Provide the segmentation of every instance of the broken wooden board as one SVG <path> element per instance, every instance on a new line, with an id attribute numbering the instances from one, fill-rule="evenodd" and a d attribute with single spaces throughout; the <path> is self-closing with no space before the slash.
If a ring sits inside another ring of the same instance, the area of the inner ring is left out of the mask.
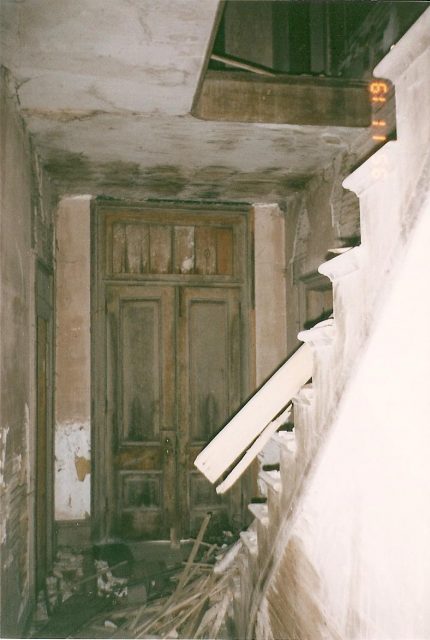
<path id="1" fill-rule="evenodd" d="M 203 450 L 194 461 L 195 466 L 213 483 L 224 473 L 228 470 L 238 457 L 247 449 L 269 424 L 290 402 L 304 384 L 312 377 L 313 361 L 312 348 L 307 344 L 303 344 L 257 391 Z"/>

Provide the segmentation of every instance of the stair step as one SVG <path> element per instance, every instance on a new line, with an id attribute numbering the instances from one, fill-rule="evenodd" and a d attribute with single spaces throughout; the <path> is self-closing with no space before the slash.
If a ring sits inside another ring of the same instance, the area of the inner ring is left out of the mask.
<path id="1" fill-rule="evenodd" d="M 305 384 L 300 390 L 293 399 L 293 403 L 296 405 L 309 405 L 312 403 L 314 396 L 314 390 L 312 384 Z"/>
<path id="2" fill-rule="evenodd" d="M 293 432 L 294 430 L 294 422 L 287 422 L 279 428 L 278 433 L 281 432 Z"/>
<path id="3" fill-rule="evenodd" d="M 331 259 L 321 264 L 318 269 L 318 272 L 328 277 L 333 282 L 342 278 L 357 270 L 361 267 L 362 249 L 361 245 L 350 249 Z"/>
<path id="4" fill-rule="evenodd" d="M 279 492 L 281 489 L 282 484 L 281 483 L 281 477 L 279 469 L 275 470 L 267 471 L 263 470 L 259 472 L 259 479 L 266 483 L 266 485 L 270 486 L 274 491 Z"/>
<path id="5" fill-rule="evenodd" d="M 270 438 L 262 450 L 258 455 L 258 458 L 262 466 L 278 464 L 280 459 L 280 452 L 279 445 L 278 441 L 276 437 L 276 431 Z"/>
<path id="6" fill-rule="evenodd" d="M 294 442 L 296 438 L 296 432 L 295 430 L 293 431 L 282 431 L 277 433 L 279 445 L 281 449 L 285 449 L 285 445 L 289 445 L 290 443 L 294 443 Z"/>
<path id="7" fill-rule="evenodd" d="M 275 463 L 273 464 L 264 464 L 262 468 L 262 471 L 267 472 L 275 471 L 279 471 L 280 467 L 280 463 Z"/>
<path id="8" fill-rule="evenodd" d="M 255 531 L 246 531 L 240 532 L 240 537 L 244 544 L 244 545 L 249 551 L 251 555 L 256 556 L 258 551 L 258 546 L 257 535 Z"/>
<path id="9" fill-rule="evenodd" d="M 325 347 L 331 345 L 334 339 L 335 333 L 334 318 L 330 318 L 317 324 L 310 329 L 299 332 L 298 339 L 308 344 L 314 348 Z"/>
<path id="10" fill-rule="evenodd" d="M 390 141 L 375 152 L 356 169 L 350 175 L 345 178 L 342 184 L 343 188 L 354 192 L 358 197 L 378 181 L 379 194 L 375 194 L 375 198 L 381 195 L 382 190 L 385 185 L 381 179 L 381 171 L 387 175 L 392 174 L 392 168 L 398 165 L 401 159 L 402 150 L 397 141 Z"/>
<path id="11" fill-rule="evenodd" d="M 251 503 L 247 506 L 252 515 L 262 524 L 266 526 L 269 522 L 268 513 L 268 507 L 266 503 Z"/>

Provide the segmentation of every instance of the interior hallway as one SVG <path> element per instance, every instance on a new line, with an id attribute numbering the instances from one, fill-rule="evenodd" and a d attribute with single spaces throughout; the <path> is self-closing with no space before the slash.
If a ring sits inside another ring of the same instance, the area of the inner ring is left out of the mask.
<path id="1" fill-rule="evenodd" d="M 303 341 L 314 342 L 313 326 L 332 317 L 350 361 L 341 350 L 313 371 L 314 389 L 328 399 L 359 372 L 359 349 L 373 334 L 373 320 L 395 280 L 398 241 L 412 239 L 412 205 L 423 192 L 428 130 L 423 114 L 428 103 L 428 82 L 422 70 L 429 48 L 429 2 L 364 2 L 324 3 L 164 0 L 155 3 L 130 0 L 55 0 L 3 0 L 1 11 L 1 254 L 0 258 L 1 376 L 0 437 L 2 637 L 27 637 L 35 611 L 43 614 L 46 586 L 54 570 L 78 582 L 93 574 L 94 546 L 117 544 L 120 555 L 129 553 L 129 586 L 145 585 L 158 561 L 148 541 L 168 541 L 158 573 L 178 568 L 189 552 L 189 539 L 195 539 L 208 511 L 212 514 L 203 543 L 221 548 L 248 537 L 250 558 L 255 553 L 254 528 L 263 529 L 273 491 L 301 491 L 302 473 L 280 480 L 282 455 L 269 446 L 223 497 L 194 465 L 195 458 L 244 402 Z M 280 592 L 288 582 L 281 570 L 268 579 L 263 602 L 244 602 L 228 615 L 242 632 L 248 612 L 255 623 L 248 635 L 264 638 L 264 619 L 274 633 L 286 633 L 269 590 Z M 357 526 L 346 530 L 339 548 L 352 544 L 351 565 L 365 567 L 366 544 L 357 538 L 366 518 L 357 516 Z M 313 601 L 319 579 L 331 585 L 331 567 L 321 567 L 315 585 L 310 571 L 293 589 L 300 602 Z M 315 392 L 304 390 L 284 431 L 303 444 L 298 426 Z M 374 620 L 359 598 L 352 594 L 348 638 L 365 628 L 358 619 Z M 252 579 L 243 577 L 242 594 L 263 583 L 263 569 L 244 560 Z M 351 251 L 343 261 L 350 286 L 338 285 L 338 267 L 319 265 Z M 312 635 L 292 604 L 291 638 Z M 305 553 L 299 544 L 293 565 L 310 562 L 312 545 L 303 534 Z M 319 436 L 309 436 L 307 470 L 319 449 Z M 416 629 L 429 628 L 418 604 L 404 619 L 417 617 Z M 359 177 L 341 184 L 351 174 L 365 176 L 370 158 L 375 188 Z M 420 384 L 412 363 L 404 378 Z M 278 525 L 290 508 L 286 501 L 277 512 Z M 387 178 L 394 180 L 381 196 L 374 195 Z M 363 276 L 350 275 L 360 262 L 365 255 Z M 376 637 L 380 638 L 386 620 L 381 613 Z M 318 421 L 325 424 L 326 416 L 317 401 Z M 419 524 L 418 539 L 427 526 L 426 513 Z M 201 547 L 199 562 L 213 566 Z M 425 406 L 417 414 L 417 425 L 425 418 Z M 381 472 L 392 468 L 380 457 Z M 388 73 L 372 75 L 377 64 Z M 217 632 L 235 634 L 227 624 Z M 411 300 L 411 318 L 420 321 Z M 370 410 L 369 425 L 378 422 Z M 383 215 L 388 201 L 392 216 Z M 109 629 L 100 637 L 116 637 Z M 394 307 L 401 324 L 406 318 Z"/>

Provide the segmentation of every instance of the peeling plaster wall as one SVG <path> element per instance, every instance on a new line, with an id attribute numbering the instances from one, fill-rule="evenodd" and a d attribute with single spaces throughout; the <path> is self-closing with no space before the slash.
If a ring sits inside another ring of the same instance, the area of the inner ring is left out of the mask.
<path id="1" fill-rule="evenodd" d="M 316 337 L 321 328 L 302 337 L 314 345 L 314 368 L 311 395 L 302 394 L 300 414 L 294 418 L 297 449 L 292 465 L 281 469 L 285 479 L 282 490 L 288 496 L 279 533 L 270 548 L 274 550 L 259 613 L 257 638 L 306 638 L 378 640 L 424 639 L 430 637 L 430 477 L 427 466 L 430 455 L 430 397 L 428 391 L 430 376 L 430 337 L 426 320 L 430 313 L 427 279 L 430 268 L 430 124 L 427 111 L 420 106 L 430 101 L 430 8 L 374 71 L 377 76 L 388 77 L 396 84 L 398 140 L 384 146 L 348 177 L 344 184 L 360 196 L 362 246 L 324 265 L 322 269 L 334 281 L 335 305 L 333 332 L 325 344 Z"/>
<path id="2" fill-rule="evenodd" d="M 312 178 L 301 191 L 288 198 L 286 202 L 285 231 L 287 319 L 287 340 L 288 352 L 291 353 L 298 346 L 297 334 L 303 327 L 306 316 L 305 286 L 314 278 L 318 278 L 318 267 L 325 259 L 329 249 L 356 244 L 360 237 L 360 222 L 359 203 L 356 195 L 342 187 L 342 182 L 354 160 L 353 156 L 344 151 L 339 153 L 327 167 Z M 330 299 L 331 294 L 327 293 L 326 300 Z"/>
<path id="3" fill-rule="evenodd" d="M 282 212 L 277 204 L 254 204 L 255 262 L 255 314 L 256 336 L 256 379 L 257 385 L 261 384 L 280 364 L 286 358 L 285 274 L 284 217 Z"/>
<path id="4" fill-rule="evenodd" d="M 62 198 L 57 211 L 56 284 L 56 395 L 55 422 L 55 453 L 56 461 L 55 476 L 55 516 L 57 520 L 78 520 L 88 518 L 90 514 L 90 422 L 91 400 L 90 355 L 90 196 Z"/>
<path id="5" fill-rule="evenodd" d="M 36 0 L 32 2 L 2 2 L 4 28 L 0 30 L 0 55 L 20 81 L 19 98 L 39 151 L 61 193 L 91 193 L 132 200 L 158 199 L 251 202 L 276 202 L 333 157 L 343 145 L 348 145 L 360 135 L 360 130 L 344 127 L 306 127 L 260 123 L 212 122 L 196 119 L 190 113 L 219 4 L 218 0 L 91 0 Z M 271 51 L 269 22 L 262 26 L 261 8 L 256 7 L 253 29 L 258 31 L 260 47 Z M 263 7 L 263 14 L 271 14 L 271 7 Z M 241 32 L 248 35 L 249 29 L 240 24 Z M 256 48 L 256 38 L 246 38 Z"/>
<path id="6" fill-rule="evenodd" d="M 0 155 L 1 171 L 0 250 L 0 462 L 1 625 L 1 637 L 20 637 L 34 599 L 34 576 L 35 440 L 35 296 L 35 262 L 38 257 L 49 266 L 52 258 L 52 200 L 48 182 L 32 150 L 29 137 L 20 115 L 14 80 L 5 68 L 1 67 L 0 125 L 1 131 Z"/>
<path id="7" fill-rule="evenodd" d="M 385 291 L 384 304 L 350 386 L 342 400 L 328 439 L 319 455 L 314 473 L 307 479 L 303 497 L 285 534 L 284 547 L 261 614 L 268 608 L 265 626 L 270 627 L 274 638 L 356 638 L 362 640 L 397 640 L 429 638 L 430 634 L 430 485 L 428 462 L 430 455 L 430 398 L 427 390 L 430 377 L 430 336 L 421 321 L 430 315 L 430 300 L 423 292 L 422 276 L 430 271 L 430 196 L 421 218 L 402 256 L 402 263 L 391 275 L 396 280 L 388 296 Z"/>

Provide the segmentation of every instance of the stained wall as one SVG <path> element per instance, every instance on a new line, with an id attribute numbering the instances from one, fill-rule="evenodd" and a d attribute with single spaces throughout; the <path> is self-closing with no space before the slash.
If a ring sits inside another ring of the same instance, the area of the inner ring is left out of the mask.
<path id="1" fill-rule="evenodd" d="M 56 217 L 57 236 L 56 249 L 56 381 L 55 436 L 56 463 L 55 470 L 55 517 L 59 524 L 60 542 L 63 542 L 62 533 L 71 527 L 76 529 L 75 542 L 81 537 L 82 525 L 87 521 L 88 534 L 90 511 L 90 424 L 91 402 L 90 327 L 90 196 L 64 197 L 60 202 Z"/>
<path id="2" fill-rule="evenodd" d="M 429 297 L 423 292 L 430 266 L 428 247 L 430 240 L 430 128 L 427 113 L 418 106 L 429 102 L 430 14 L 428 10 L 375 69 L 375 75 L 390 78 L 396 85 L 398 140 L 385 145 L 348 177 L 344 184 L 360 197 L 361 247 L 325 263 L 321 270 L 333 280 L 335 310 L 332 331 L 323 342 L 318 329 L 301 336 L 314 346 L 313 386 L 300 422 L 295 423 L 297 450 L 296 461 L 302 462 L 302 473 L 293 491 L 293 500 L 284 516 L 274 548 L 266 593 L 259 610 L 260 638 L 356 638 L 360 640 L 422 638 L 430 636 L 430 556 L 428 542 L 430 527 L 430 483 L 428 475 L 430 406 L 428 387 L 430 376 L 430 339 L 424 320 L 430 313 Z"/>
<path id="3" fill-rule="evenodd" d="M 359 243 L 361 231 L 360 226 L 359 204 L 357 196 L 344 188 L 342 182 L 354 161 L 354 156 L 349 149 L 345 148 L 322 170 L 306 183 L 302 189 L 287 199 L 285 205 L 285 256 L 286 271 L 285 284 L 286 288 L 287 348 L 289 355 L 298 345 L 297 334 L 304 328 L 306 322 L 316 322 L 319 316 L 333 307 L 330 283 L 318 273 L 318 267 L 326 258 L 329 250 L 350 246 Z"/>
<path id="4" fill-rule="evenodd" d="M 255 204 L 253 208 L 254 214 L 254 228 L 255 244 L 254 248 L 255 290 L 256 374 L 257 387 L 282 363 L 286 356 L 285 276 L 284 215 L 277 204 Z"/>
<path id="5" fill-rule="evenodd" d="M 1 636 L 21 637 L 34 597 L 35 553 L 35 379 L 35 283 L 36 261 L 41 261 L 47 268 L 52 267 L 53 226 L 52 221 L 53 197 L 49 183 L 32 149 L 30 139 L 19 113 L 14 80 L 6 69 L 2 66 L 0 94 L 1 168 L 0 249 L 0 440 L 0 496 L 1 526 L 0 533 L 1 555 Z"/>

